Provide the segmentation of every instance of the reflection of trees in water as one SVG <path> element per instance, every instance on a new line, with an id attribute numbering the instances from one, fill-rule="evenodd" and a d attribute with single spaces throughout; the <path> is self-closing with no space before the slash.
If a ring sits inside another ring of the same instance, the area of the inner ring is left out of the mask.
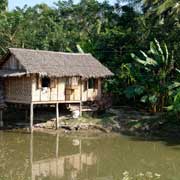
<path id="1" fill-rule="evenodd" d="M 71 179 L 77 178 L 79 174 L 83 171 L 85 167 L 89 167 L 95 165 L 97 161 L 97 159 L 94 153 L 82 153 L 82 140 L 73 140 L 71 145 L 79 147 L 79 152 L 75 154 L 69 155 L 65 155 L 63 156 L 59 155 L 59 137 L 57 134 L 56 141 L 56 157 L 54 158 L 37 161 L 33 161 L 33 136 L 32 134 L 30 146 L 31 164 L 31 171 L 32 169 L 31 179 L 34 180 L 38 178 L 45 178 L 49 177 L 54 179 L 59 178 L 67 177 Z"/>

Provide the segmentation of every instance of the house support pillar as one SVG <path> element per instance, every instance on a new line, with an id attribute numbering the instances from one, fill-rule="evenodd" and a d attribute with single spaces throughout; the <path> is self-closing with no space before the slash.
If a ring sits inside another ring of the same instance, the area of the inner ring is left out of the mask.
<path id="1" fill-rule="evenodd" d="M 0 110 L 0 126 L 1 128 L 4 127 L 3 116 L 3 112 L 4 111 Z"/>
<path id="2" fill-rule="evenodd" d="M 59 122 L 58 124 L 59 120 L 59 105 L 60 104 L 56 103 L 56 128 L 57 130 L 59 126 Z"/>
<path id="3" fill-rule="evenodd" d="M 34 106 L 32 102 L 30 105 L 30 133 L 33 133 L 33 127 L 34 113 Z"/>
<path id="4" fill-rule="evenodd" d="M 83 89 L 81 88 L 83 88 L 82 79 L 81 77 L 80 80 L 80 116 L 82 116 L 82 93 Z"/>
<path id="5" fill-rule="evenodd" d="M 82 114 L 82 102 L 80 102 L 80 106 L 79 110 L 80 114 L 79 114 L 81 118 Z"/>

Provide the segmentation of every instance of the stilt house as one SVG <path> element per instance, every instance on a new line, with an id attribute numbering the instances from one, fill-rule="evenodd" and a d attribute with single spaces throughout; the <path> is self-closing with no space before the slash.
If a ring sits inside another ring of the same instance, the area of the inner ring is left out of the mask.
<path id="1" fill-rule="evenodd" d="M 81 103 L 88 101 L 101 100 L 101 85 L 102 79 L 114 74 L 104 66 L 90 54 L 56 52 L 26 49 L 10 48 L 8 52 L 0 62 L 1 92 L 1 102 L 2 100 L 6 103 L 30 104 L 31 124 L 31 128 L 33 123 L 33 104 L 56 104 L 57 110 L 58 111 L 58 103 L 65 103 L 69 104 L 78 103 L 81 111 Z"/>

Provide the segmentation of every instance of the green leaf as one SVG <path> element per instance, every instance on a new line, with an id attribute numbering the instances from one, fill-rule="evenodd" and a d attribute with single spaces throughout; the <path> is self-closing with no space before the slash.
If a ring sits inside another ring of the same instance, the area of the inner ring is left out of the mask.
<path id="1" fill-rule="evenodd" d="M 169 88 L 167 89 L 171 90 L 175 88 L 180 87 L 180 82 L 175 82 L 167 87 Z"/>
<path id="2" fill-rule="evenodd" d="M 148 100 L 148 96 L 146 95 L 144 96 L 142 96 L 140 100 L 141 102 L 146 103 Z"/>
<path id="3" fill-rule="evenodd" d="M 84 53 L 84 52 L 80 45 L 78 43 L 76 46 L 78 50 L 79 53 Z"/>
<path id="4" fill-rule="evenodd" d="M 156 95 L 151 95 L 153 96 L 149 96 L 149 98 L 148 98 L 150 103 L 153 104 L 155 104 L 156 103 L 158 99 Z"/>
<path id="5" fill-rule="evenodd" d="M 132 52 L 131 56 L 134 60 L 141 64 L 145 66 L 147 65 L 147 62 L 146 61 L 141 59 L 138 57 L 133 53 Z"/>
<path id="6" fill-rule="evenodd" d="M 136 86 L 134 90 L 137 95 L 141 95 L 144 91 L 144 87 L 142 86 Z"/>
<path id="7" fill-rule="evenodd" d="M 175 68 L 176 72 L 180 73 L 180 69 L 176 68 L 176 70 Z"/>

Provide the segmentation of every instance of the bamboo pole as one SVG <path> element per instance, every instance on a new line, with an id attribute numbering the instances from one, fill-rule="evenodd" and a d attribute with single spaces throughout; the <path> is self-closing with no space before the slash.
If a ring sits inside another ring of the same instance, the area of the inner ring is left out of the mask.
<path id="1" fill-rule="evenodd" d="M 80 77 L 80 116 L 82 116 L 82 79 Z"/>
<path id="2" fill-rule="evenodd" d="M 59 115 L 59 105 L 60 104 L 56 103 L 56 129 L 58 129 L 58 125 Z"/>

